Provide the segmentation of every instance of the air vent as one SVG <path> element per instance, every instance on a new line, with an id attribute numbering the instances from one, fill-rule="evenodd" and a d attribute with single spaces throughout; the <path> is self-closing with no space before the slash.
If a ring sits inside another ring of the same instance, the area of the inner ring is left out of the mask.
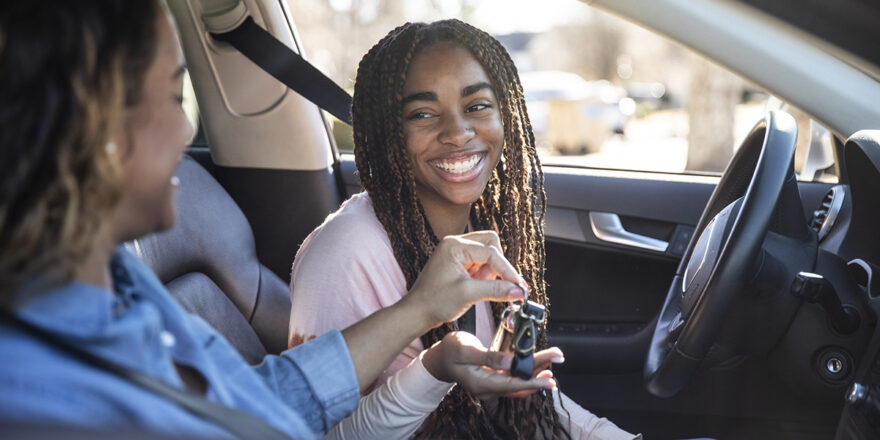
<path id="1" fill-rule="evenodd" d="M 845 193 L 845 187 L 838 185 L 831 188 L 821 202 L 818 208 L 814 211 L 810 226 L 818 235 L 818 240 L 822 240 L 830 231 L 833 227 L 844 201 Z"/>

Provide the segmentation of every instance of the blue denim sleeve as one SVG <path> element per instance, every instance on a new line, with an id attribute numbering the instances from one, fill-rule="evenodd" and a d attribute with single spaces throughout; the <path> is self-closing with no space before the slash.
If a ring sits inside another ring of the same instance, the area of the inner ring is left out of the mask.
<path id="1" fill-rule="evenodd" d="M 334 329 L 312 340 L 284 352 L 277 356 L 268 355 L 261 364 L 255 367 L 256 371 L 285 403 L 294 411 L 303 416 L 312 430 L 323 434 L 338 423 L 357 408 L 360 396 L 356 373 L 347 347 L 340 331 Z"/>

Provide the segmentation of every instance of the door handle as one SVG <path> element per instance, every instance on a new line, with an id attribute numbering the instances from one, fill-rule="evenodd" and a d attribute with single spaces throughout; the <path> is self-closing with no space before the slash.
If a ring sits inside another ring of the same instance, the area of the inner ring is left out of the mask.
<path id="1" fill-rule="evenodd" d="M 590 224 L 592 231 L 596 238 L 602 241 L 648 250 L 659 252 L 665 252 L 668 246 L 668 242 L 642 235 L 633 233 L 625 230 L 618 215 L 614 213 L 602 212 L 594 212 L 590 211 L 589 216 Z"/>

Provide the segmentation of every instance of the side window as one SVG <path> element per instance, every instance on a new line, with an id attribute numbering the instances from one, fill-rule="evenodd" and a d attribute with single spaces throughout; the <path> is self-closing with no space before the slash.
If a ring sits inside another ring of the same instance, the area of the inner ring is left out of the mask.
<path id="1" fill-rule="evenodd" d="M 518 7 L 493 7 L 491 2 L 454 7 L 456 2 L 433 2 L 420 6 L 389 0 L 334 0 L 327 3 L 314 0 L 289 0 L 308 59 L 349 92 L 353 91 L 357 63 L 365 51 L 389 30 L 407 21 L 432 21 L 450 16 L 460 18 L 488 31 L 506 47 L 519 70 L 540 156 L 544 164 L 673 173 L 721 173 L 743 138 L 771 105 L 793 113 L 797 111 L 770 97 L 759 88 L 693 52 L 626 21 L 572 2 L 571 8 L 554 12 L 537 4 L 517 3 Z M 830 146 L 831 136 L 801 112 L 796 114 L 799 125 L 798 171 L 803 179 L 833 179 L 833 156 L 821 145 Z M 351 128 L 330 116 L 335 141 L 340 151 L 350 151 L 353 147 Z M 809 146 L 813 160 L 806 160 Z M 500 13 L 508 19 L 496 20 Z M 514 17 L 511 11 L 522 11 Z"/>
<path id="2" fill-rule="evenodd" d="M 191 78 L 188 72 L 184 74 L 183 93 L 183 101 L 182 105 L 184 112 L 193 128 L 193 133 L 197 133 L 199 126 L 199 111 L 198 104 L 196 100 Z"/>
<path id="3" fill-rule="evenodd" d="M 835 166 L 834 147 L 834 138 L 831 132 L 799 108 L 771 96 L 767 104 L 767 109 L 779 109 L 787 112 L 794 116 L 798 126 L 798 135 L 794 163 L 795 170 L 798 174 L 798 180 L 828 183 L 837 183 L 838 179 L 837 170 Z"/>
<path id="4" fill-rule="evenodd" d="M 780 108 L 792 113 L 798 122 L 799 134 L 796 169 L 802 180 L 834 180 L 831 135 L 801 111 L 770 97 L 758 87 L 691 51 L 632 24 L 599 12 L 585 25 L 552 29 L 523 49 L 519 57 L 530 59 L 531 68 L 520 67 L 528 108 L 544 164 L 658 172 L 720 174 L 743 138 L 769 108 Z M 588 40 L 584 49 L 575 48 L 567 42 Z"/>

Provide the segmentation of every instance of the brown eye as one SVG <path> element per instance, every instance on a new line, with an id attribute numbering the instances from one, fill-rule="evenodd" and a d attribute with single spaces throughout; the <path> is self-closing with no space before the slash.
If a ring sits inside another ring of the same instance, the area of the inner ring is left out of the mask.
<path id="1" fill-rule="evenodd" d="M 429 113 L 425 112 L 416 112 L 407 117 L 407 120 L 416 120 L 427 119 L 433 117 L 433 115 Z"/>

